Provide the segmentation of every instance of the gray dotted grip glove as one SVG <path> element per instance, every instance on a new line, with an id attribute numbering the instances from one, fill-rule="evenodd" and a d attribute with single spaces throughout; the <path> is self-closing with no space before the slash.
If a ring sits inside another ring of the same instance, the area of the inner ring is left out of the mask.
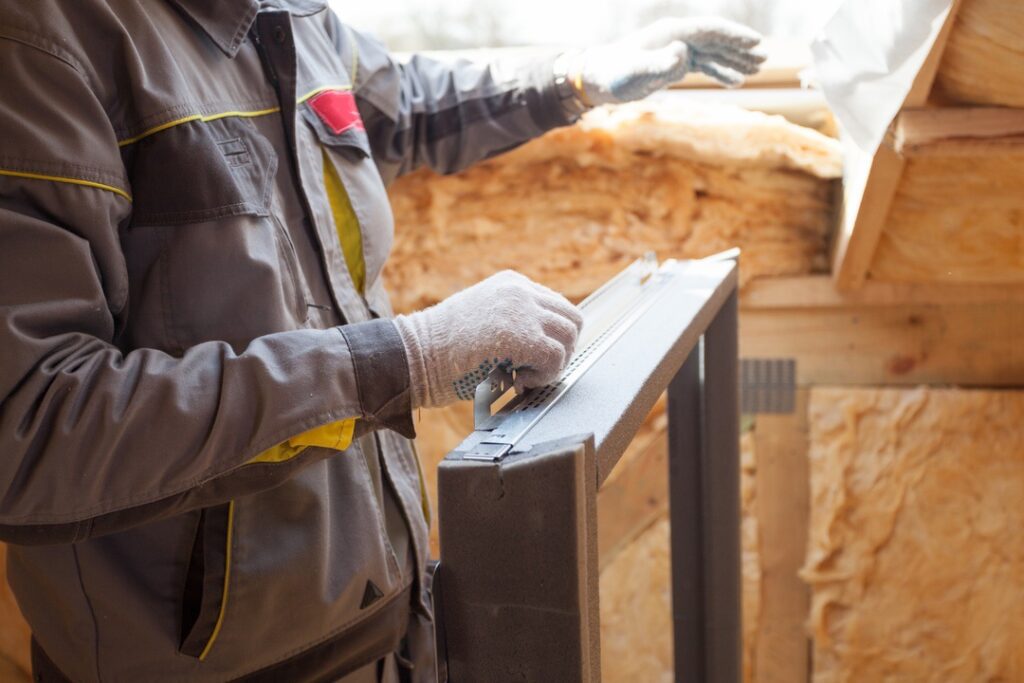
<path id="1" fill-rule="evenodd" d="M 516 371 L 516 390 L 548 384 L 556 380 L 572 355 L 582 323 L 582 317 L 578 309 L 561 295 L 513 271 L 503 271 L 446 299 L 433 307 L 408 315 L 398 316 L 395 322 L 404 344 L 409 362 L 414 408 L 440 406 L 473 397 L 476 386 L 498 365 Z"/>
<path id="2" fill-rule="evenodd" d="M 608 46 L 593 48 L 566 56 L 568 75 L 580 99 L 587 105 L 619 103 L 641 99 L 683 78 L 687 73 L 700 71 L 729 87 L 740 86 L 745 75 L 757 73 L 766 56 L 756 49 L 761 40 L 760 34 L 740 24 L 726 20 L 711 18 L 682 19 L 665 18 Z"/>

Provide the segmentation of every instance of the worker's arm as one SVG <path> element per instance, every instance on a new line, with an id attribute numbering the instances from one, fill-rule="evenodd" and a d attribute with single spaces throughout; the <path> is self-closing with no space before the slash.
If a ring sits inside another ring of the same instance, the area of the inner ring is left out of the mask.
<path id="1" fill-rule="evenodd" d="M 331 15 L 331 35 L 344 58 L 356 53 L 354 93 L 377 164 L 386 183 L 423 165 L 442 173 L 453 173 L 481 160 L 510 149 L 551 129 L 573 123 L 585 109 L 570 90 L 556 88 L 554 64 L 559 52 L 510 59 L 489 65 L 462 60 L 441 60 L 415 54 L 408 62 L 398 63 L 379 42 L 344 25 Z"/>
<path id="2" fill-rule="evenodd" d="M 128 267 L 119 242 L 126 231 L 152 228 L 131 226 L 131 193 L 113 129 L 90 83 L 95 79 L 70 57 L 0 38 L 0 141 L 0 430 L 0 540 L 27 544 L 74 542 L 271 488 L 314 460 L 334 456 L 351 441 L 355 420 L 360 430 L 390 428 L 412 438 L 412 407 L 448 403 L 479 377 L 480 365 L 493 357 L 521 370 L 526 385 L 555 377 L 571 353 L 581 319 L 569 301 L 519 276 L 506 274 L 489 279 L 428 310 L 405 317 L 401 333 L 395 322 L 380 320 L 324 330 L 289 331 L 256 338 L 241 354 L 222 342 L 202 343 L 176 357 L 155 349 L 124 350 L 117 343 L 136 302 L 128 301 Z M 325 444 L 325 428 L 335 439 Z"/>
<path id="3" fill-rule="evenodd" d="M 355 95 L 382 176 L 387 184 L 397 176 L 425 165 L 445 174 L 461 170 L 475 162 L 510 149 L 556 127 L 572 123 L 590 106 L 639 100 L 697 70 L 731 87 L 742 83 L 743 77 L 757 72 L 765 56 L 756 50 L 761 38 L 756 32 L 733 22 L 711 18 L 661 20 L 614 43 L 582 51 L 544 54 L 529 53 L 486 64 L 459 59 L 440 60 L 416 54 L 406 63 L 398 63 L 379 42 L 343 25 L 330 13 L 331 33 L 341 54 L 354 55 Z"/>
<path id="4" fill-rule="evenodd" d="M 119 239 L 131 215 L 130 189 L 109 119 L 91 87 L 94 78 L 70 57 L 45 53 L 41 47 L 0 39 L 0 213 L 0 539 L 24 543 L 72 542 L 275 486 L 304 465 L 331 452 L 313 447 L 279 462 L 252 462 L 279 443 L 322 425 L 355 418 L 366 428 L 389 427 L 411 435 L 409 373 L 401 339 L 392 322 L 379 321 L 333 329 L 292 331 L 258 338 L 240 355 L 223 343 L 201 343 L 176 358 L 155 349 L 122 350 L 116 343 L 130 310 L 127 270 Z"/>

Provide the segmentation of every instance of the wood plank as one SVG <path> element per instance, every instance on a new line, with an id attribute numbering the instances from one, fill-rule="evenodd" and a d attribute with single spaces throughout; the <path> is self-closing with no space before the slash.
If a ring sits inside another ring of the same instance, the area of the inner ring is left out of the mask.
<path id="1" fill-rule="evenodd" d="M 854 162 L 849 167 L 861 169 L 848 175 L 844 199 L 844 217 L 833 246 L 832 269 L 836 287 L 845 290 L 855 290 L 863 284 L 872 260 L 905 165 L 905 159 L 888 142 L 883 142 L 870 162 Z M 859 183 L 856 179 L 862 174 L 865 176 L 863 190 L 855 207 L 848 204 L 857 196 Z M 868 170 L 862 170 L 865 163 Z"/>
<path id="2" fill-rule="evenodd" d="M 860 290 L 844 291 L 838 289 L 828 275 L 809 275 L 772 278 L 758 278 L 749 283 L 741 292 L 740 310 L 864 306 L 947 305 L 954 304 L 1016 303 L 1024 306 L 1024 284 L 1018 283 L 965 285 L 961 284 L 884 282 L 868 280 Z"/>
<path id="3" fill-rule="evenodd" d="M 1024 137 L 983 140 L 951 140 L 924 146 L 926 153 L 908 157 L 899 188 L 869 270 L 871 280 L 903 282 L 987 285 L 1024 284 L 1024 193 L 1021 188 L 1024 177 Z M 1019 139 L 1016 145 L 1002 144 L 1009 139 Z M 987 153 L 978 153 L 987 146 Z"/>
<path id="4" fill-rule="evenodd" d="M 1024 305 L 1017 301 L 986 303 L 961 303 L 946 305 L 920 304 L 882 306 L 852 305 L 794 308 L 758 308 L 743 310 L 740 317 L 740 357 L 791 357 L 797 359 L 797 382 L 801 385 L 883 385 L 956 384 L 968 386 L 1024 386 Z"/>
<path id="5" fill-rule="evenodd" d="M 1020 68 L 1024 55 L 1024 43 L 1020 40 L 1024 31 L 1024 3 L 1011 0 L 971 0 L 957 13 L 956 22 L 943 55 L 933 92 L 957 103 L 982 103 L 999 106 L 1024 107 L 1024 71 Z"/>
<path id="6" fill-rule="evenodd" d="M 946 157 L 963 159 L 970 163 L 984 163 L 989 158 L 1003 158 L 1024 154 L 1024 134 L 1014 136 L 983 138 L 950 138 L 912 147 L 904 147 L 903 156 L 909 161 L 930 157 Z"/>
<path id="7" fill-rule="evenodd" d="M 808 425 L 807 414 L 809 389 L 802 389 L 797 392 L 796 409 L 792 415 L 757 415 L 754 431 L 755 449 L 757 461 L 756 473 L 757 507 L 761 569 L 761 606 L 758 630 L 754 680 L 764 683 L 802 682 L 808 680 L 810 641 L 805 627 L 810 605 L 810 590 L 798 574 L 804 563 L 809 515 Z"/>
<path id="8" fill-rule="evenodd" d="M 1024 109 L 993 107 L 934 107 L 905 109 L 898 115 L 895 125 L 895 144 L 897 151 L 905 155 L 914 153 L 919 147 L 955 140 L 987 139 L 1024 136 Z"/>

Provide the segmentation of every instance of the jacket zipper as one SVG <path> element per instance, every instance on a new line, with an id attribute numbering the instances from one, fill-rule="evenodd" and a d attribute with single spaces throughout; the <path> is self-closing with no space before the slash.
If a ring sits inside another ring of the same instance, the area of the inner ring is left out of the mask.
<path id="1" fill-rule="evenodd" d="M 261 41 L 255 23 L 254 23 L 249 33 L 258 54 L 267 76 L 276 91 L 279 84 L 279 80 L 276 71 L 272 62 L 269 58 Z"/>

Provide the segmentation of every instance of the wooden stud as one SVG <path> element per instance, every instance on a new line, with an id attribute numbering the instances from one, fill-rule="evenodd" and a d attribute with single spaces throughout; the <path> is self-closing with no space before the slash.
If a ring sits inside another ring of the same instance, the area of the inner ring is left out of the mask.
<path id="1" fill-rule="evenodd" d="M 797 574 L 804 564 L 809 516 L 809 472 L 807 456 L 809 446 L 807 413 L 809 389 L 800 389 L 796 398 L 796 411 L 790 415 L 757 415 L 754 430 L 754 451 L 756 455 L 756 505 L 759 535 L 759 553 L 761 569 L 761 605 L 757 631 L 754 680 L 766 683 L 803 682 L 809 679 L 809 640 L 805 626 L 810 606 L 810 590 Z"/>
<path id="2" fill-rule="evenodd" d="M 850 158 L 848 162 L 842 216 L 833 249 L 832 267 L 834 279 L 837 287 L 844 290 L 854 290 L 863 285 L 905 166 L 905 159 L 887 141 L 883 141 L 873 157 L 868 161 Z M 864 184 L 858 200 L 857 188 L 861 177 Z"/>
<path id="3" fill-rule="evenodd" d="M 798 385 L 886 385 L 953 384 L 969 386 L 1024 386 L 1024 306 L 1019 300 L 989 303 L 858 305 L 743 310 L 740 322 L 740 357 L 788 357 L 796 360 Z"/>

